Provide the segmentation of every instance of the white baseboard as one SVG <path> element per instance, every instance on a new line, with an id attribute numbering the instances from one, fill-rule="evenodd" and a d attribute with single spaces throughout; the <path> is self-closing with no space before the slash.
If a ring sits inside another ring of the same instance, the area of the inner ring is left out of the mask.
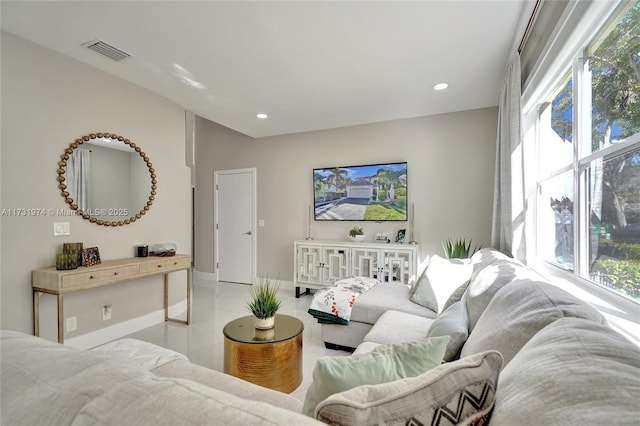
<path id="1" fill-rule="evenodd" d="M 65 340 L 65 345 L 78 348 L 84 350 L 92 348 L 123 337 L 141 330 L 148 327 L 164 322 L 164 308 L 139 317 L 125 321 L 85 334 Z M 169 307 L 169 317 L 177 317 L 186 312 L 186 300 L 182 301 Z"/>

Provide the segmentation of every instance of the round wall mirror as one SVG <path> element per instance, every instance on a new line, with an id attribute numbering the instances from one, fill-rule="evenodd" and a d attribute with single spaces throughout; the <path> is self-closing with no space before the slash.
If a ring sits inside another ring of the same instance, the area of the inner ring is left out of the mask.
<path id="1" fill-rule="evenodd" d="M 102 226 L 120 226 L 134 222 L 142 217 L 149 209 L 155 198 L 157 186 L 156 174 L 148 157 L 135 143 L 119 135 L 107 133 L 97 133 L 87 135 L 75 140 L 64 152 L 58 164 L 58 184 L 61 194 L 72 210 L 85 219 Z"/>

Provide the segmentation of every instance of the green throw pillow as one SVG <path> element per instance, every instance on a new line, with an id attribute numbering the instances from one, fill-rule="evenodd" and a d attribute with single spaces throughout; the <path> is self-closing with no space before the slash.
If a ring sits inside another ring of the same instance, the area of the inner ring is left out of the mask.
<path id="1" fill-rule="evenodd" d="M 441 364 L 450 338 L 449 336 L 440 336 L 407 343 L 389 344 L 380 345 L 370 352 L 362 354 L 339 357 L 322 356 L 316 363 L 313 373 L 313 381 L 307 392 L 302 412 L 313 418 L 316 405 L 331 395 L 363 385 L 385 383 L 404 378 L 415 377 Z"/>

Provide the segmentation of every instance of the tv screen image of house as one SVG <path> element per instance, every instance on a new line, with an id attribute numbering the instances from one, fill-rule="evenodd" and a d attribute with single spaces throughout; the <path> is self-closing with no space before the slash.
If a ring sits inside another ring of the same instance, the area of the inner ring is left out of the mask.
<path id="1" fill-rule="evenodd" d="M 407 162 L 391 163 L 340 167 L 317 168 L 313 170 L 314 212 L 314 219 L 318 221 L 407 221 Z"/>

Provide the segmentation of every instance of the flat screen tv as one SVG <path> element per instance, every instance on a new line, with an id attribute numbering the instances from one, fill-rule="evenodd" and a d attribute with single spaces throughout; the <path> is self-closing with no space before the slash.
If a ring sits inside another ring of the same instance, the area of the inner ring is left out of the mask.
<path id="1" fill-rule="evenodd" d="M 315 221 L 407 221 L 407 162 L 390 163 L 339 167 L 317 168 L 313 170 L 314 216 Z"/>

